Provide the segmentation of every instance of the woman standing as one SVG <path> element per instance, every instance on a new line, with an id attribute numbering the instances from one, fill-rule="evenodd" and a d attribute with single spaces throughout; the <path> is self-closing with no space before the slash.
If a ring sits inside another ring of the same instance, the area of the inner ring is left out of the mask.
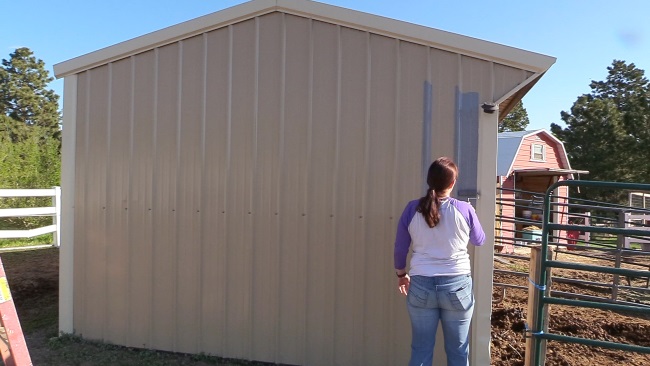
<path id="1" fill-rule="evenodd" d="M 442 323 L 443 333 L 448 366 L 468 366 L 469 344 L 469 330 L 474 304 L 470 260 L 467 248 L 468 243 L 479 246 L 485 242 L 485 235 L 473 207 L 468 203 L 449 197 L 458 177 L 458 169 L 452 160 L 443 156 L 431 164 L 427 177 L 428 190 L 424 197 L 408 203 L 398 223 L 394 254 L 394 263 L 401 293 L 407 296 L 407 306 L 412 326 L 411 358 L 408 366 L 432 365 L 438 322 Z M 406 269 L 406 259 L 410 248 L 413 252 L 408 273 Z"/>

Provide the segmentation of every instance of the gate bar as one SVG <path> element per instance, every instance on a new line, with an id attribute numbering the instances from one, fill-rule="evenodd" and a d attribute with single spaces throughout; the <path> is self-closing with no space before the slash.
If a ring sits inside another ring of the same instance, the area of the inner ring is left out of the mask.
<path id="1" fill-rule="evenodd" d="M 540 338 L 571 343 L 575 343 L 599 347 L 622 350 L 635 352 L 642 353 L 650 353 L 650 347 L 645 347 L 636 345 L 626 344 L 604 341 L 589 339 L 578 337 L 566 336 L 557 334 L 543 333 L 540 334 L 534 333 L 534 337 Z"/>
<path id="2" fill-rule="evenodd" d="M 590 187 L 611 188 L 638 191 L 650 191 L 650 184 L 610 182 L 565 180 L 556 182 L 548 188 L 543 201 L 543 212 L 542 245 L 540 259 L 540 277 L 538 287 L 540 301 L 537 307 L 537 314 L 543 314 L 545 306 L 550 300 L 546 297 L 547 267 L 552 267 L 551 264 L 558 265 L 556 261 L 547 261 L 548 240 L 551 229 L 558 229 L 571 230 L 580 229 L 591 232 L 598 232 L 633 235 L 638 233 L 642 236 L 647 236 L 649 232 L 640 230 L 616 229 L 588 226 L 550 224 L 550 200 L 554 190 L 561 186 L 576 187 Z M 572 342 L 609 348 L 628 350 L 637 352 L 650 353 L 650 347 L 646 347 L 622 344 L 551 334 L 543 332 L 545 320 L 543 316 L 538 316 L 535 322 L 533 334 L 535 353 L 535 365 L 541 365 L 542 338 L 553 340 L 559 340 L 567 342 Z M 604 308 L 607 304 L 599 303 L 598 305 Z"/>

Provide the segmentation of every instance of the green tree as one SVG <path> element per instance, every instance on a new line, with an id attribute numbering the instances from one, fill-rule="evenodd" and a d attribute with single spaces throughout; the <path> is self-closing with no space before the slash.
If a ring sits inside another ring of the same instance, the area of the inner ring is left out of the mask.
<path id="1" fill-rule="evenodd" d="M 58 101 L 60 97 L 52 90 L 46 87 L 52 80 L 42 60 L 37 60 L 28 48 L 18 48 L 11 54 L 9 60 L 3 59 L 0 71 L 0 188 L 48 188 L 60 184 L 60 117 Z M 0 218 L 0 228 L 20 229 L 39 226 L 52 219 L 48 217 L 42 218 Z M 50 204 L 48 198 L 0 198 L 0 207 L 36 207 Z"/>
<path id="2" fill-rule="evenodd" d="M 614 60 L 612 66 L 608 67 L 608 75 L 605 81 L 591 81 L 591 93 L 580 96 L 572 107 L 570 112 L 561 112 L 561 116 L 567 128 L 552 123 L 551 130 L 564 144 L 573 168 L 588 170 L 590 180 L 630 182 L 650 182 L 650 106 L 650 85 L 644 75 L 644 71 L 638 68 L 632 63 L 628 64 L 623 61 Z M 584 198 L 615 202 L 625 201 L 624 192 L 604 192 L 581 193 Z"/>
<path id="3" fill-rule="evenodd" d="M 10 129 L 13 142 L 30 134 L 26 126 L 40 126 L 39 132 L 45 137 L 53 137 L 60 140 L 60 130 L 59 96 L 52 90 L 46 87 L 53 79 L 46 69 L 43 61 L 35 57 L 29 48 L 19 48 L 10 54 L 9 60 L 3 59 L 0 71 L 0 114 L 10 117 L 13 125 L 4 127 Z"/>
<path id="4" fill-rule="evenodd" d="M 0 188 L 18 189 L 41 188 L 48 188 L 60 184 L 60 170 L 61 164 L 59 150 L 59 142 L 54 138 L 42 139 L 44 132 L 38 133 L 32 133 L 15 143 L 9 133 L 0 132 Z M 0 229 L 19 229 L 37 227 L 51 221 L 51 217 L 33 218 L 14 217 L 0 219 Z M 51 205 L 50 198 L 37 198 L 0 198 L 0 208 L 39 207 Z M 0 121 L 4 122 L 10 117 L 0 116 Z M 38 126 L 33 126 L 32 129 L 42 129 Z"/>
<path id="5" fill-rule="evenodd" d="M 500 123 L 498 128 L 498 132 L 520 131 L 524 131 L 529 124 L 529 120 L 527 112 L 523 105 L 523 102 L 520 101 L 509 113 Z"/>

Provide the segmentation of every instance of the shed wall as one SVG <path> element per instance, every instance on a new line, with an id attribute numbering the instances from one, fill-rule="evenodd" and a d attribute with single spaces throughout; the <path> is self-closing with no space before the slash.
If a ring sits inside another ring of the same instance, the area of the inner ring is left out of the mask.
<path id="1" fill-rule="evenodd" d="M 521 70 L 337 25 L 274 12 L 82 72 L 77 76 L 74 280 L 74 329 L 77 334 L 122 345 L 294 364 L 402 365 L 409 356 L 409 327 L 403 299 L 396 293 L 392 259 L 395 224 L 406 202 L 422 195 L 422 168 L 439 155 L 455 156 L 463 147 L 462 136 L 453 137 L 462 121 L 458 113 L 460 93 L 477 93 L 479 101 L 496 99 L 528 76 Z M 425 106 L 432 106 L 431 133 L 422 138 Z M 424 100 L 426 83 L 432 86 L 431 99 Z M 493 135 L 479 138 L 496 141 L 496 127 Z"/>

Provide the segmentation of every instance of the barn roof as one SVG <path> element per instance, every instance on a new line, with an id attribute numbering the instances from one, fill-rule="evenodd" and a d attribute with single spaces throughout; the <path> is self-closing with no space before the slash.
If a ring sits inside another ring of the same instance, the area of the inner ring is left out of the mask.
<path id="1" fill-rule="evenodd" d="M 272 12 L 281 12 L 327 22 L 437 48 L 522 69 L 537 74 L 535 78 L 526 84 L 532 84 L 555 62 L 555 58 L 540 54 L 427 27 L 317 2 L 304 0 L 254 0 L 166 28 L 111 46 L 62 62 L 54 65 L 54 74 L 58 78 L 73 74 L 164 45 Z M 523 84 L 521 88 L 524 93 L 528 90 Z"/>
<path id="2" fill-rule="evenodd" d="M 497 167 L 497 176 L 509 176 L 513 171 L 513 167 L 515 160 L 524 139 L 529 136 L 540 134 L 544 134 L 556 143 L 560 152 L 559 160 L 562 164 L 563 169 L 557 170 L 557 172 L 572 173 L 578 173 L 581 171 L 572 171 L 566 151 L 562 142 L 545 129 L 537 129 L 539 130 L 524 131 L 508 132 L 498 133 L 498 140 Z"/>

